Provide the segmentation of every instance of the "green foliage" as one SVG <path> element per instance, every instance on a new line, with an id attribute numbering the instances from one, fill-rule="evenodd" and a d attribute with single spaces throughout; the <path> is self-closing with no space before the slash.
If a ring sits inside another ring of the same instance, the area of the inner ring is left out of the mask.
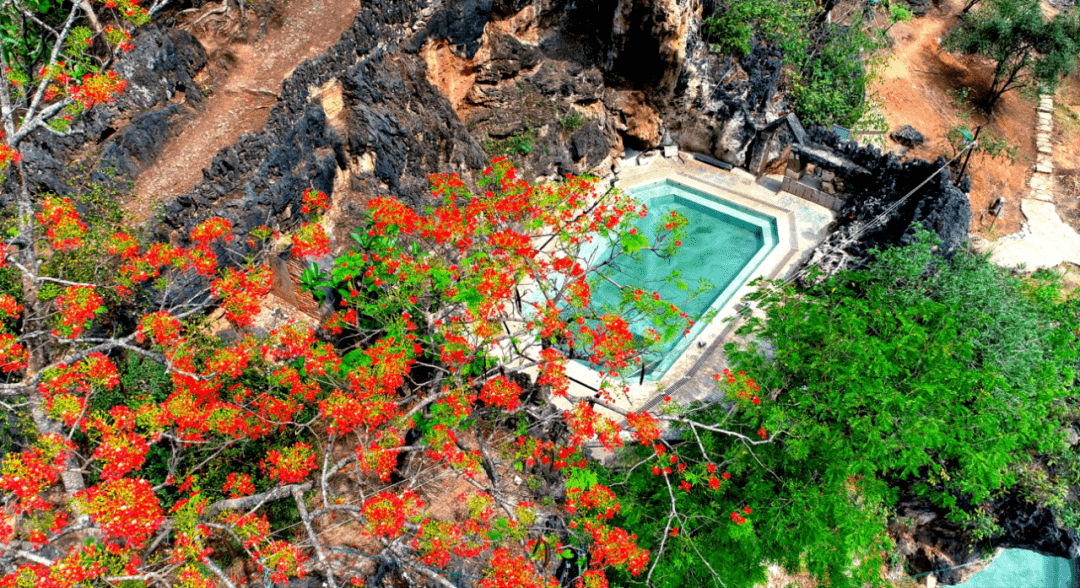
<path id="1" fill-rule="evenodd" d="M 899 22 L 910 22 L 913 17 L 913 13 L 911 9 L 903 3 L 898 2 L 896 3 L 890 3 L 887 8 L 890 26 Z"/>
<path id="2" fill-rule="evenodd" d="M 883 37 L 866 30 L 861 22 L 857 20 L 851 26 L 825 25 L 827 40 L 815 59 L 811 60 L 803 70 L 802 75 L 793 81 L 792 102 L 797 114 L 804 122 L 825 125 L 835 123 L 845 126 L 851 126 L 866 114 L 870 105 L 866 99 L 867 90 L 884 61 L 876 53 L 886 46 Z"/>
<path id="3" fill-rule="evenodd" d="M 564 133 L 569 134 L 573 133 L 579 129 L 588 119 L 582 111 L 575 108 L 571 108 L 570 112 L 565 116 L 557 119 L 559 124 Z"/>
<path id="4" fill-rule="evenodd" d="M 139 229 L 133 230 L 123 225 L 122 202 L 131 196 L 135 184 L 117 177 L 118 171 L 108 168 L 97 171 L 84 167 L 73 167 L 69 170 L 74 175 L 67 183 L 73 189 L 64 196 L 72 200 L 78 207 L 80 219 L 88 225 L 84 238 L 88 245 L 73 251 L 61 251 L 44 260 L 42 267 L 45 274 L 76 282 L 93 283 L 99 281 L 116 267 L 103 264 L 100 252 L 107 249 L 107 242 L 116 231 L 122 229 L 137 236 Z M 63 286 L 56 283 L 45 282 L 40 285 L 39 296 L 42 300 L 52 300 L 63 290 Z M 101 292 L 110 304 L 116 301 L 115 293 L 109 289 Z M 53 195 L 43 193 L 43 197 Z"/>
<path id="5" fill-rule="evenodd" d="M 52 40 L 38 24 L 20 14 L 17 5 L 5 4 L 0 10 L 0 42 L 5 63 L 9 64 L 24 65 L 26 69 L 45 60 L 52 48 Z M 64 16 L 61 3 L 50 0 L 27 0 L 21 3 L 34 13 L 43 23 L 53 26 L 62 22 Z M 23 84 L 29 79 L 29 71 L 20 71 L 15 73 Z"/>
<path id="6" fill-rule="evenodd" d="M 1073 390 L 1078 306 L 1061 295 L 1060 282 L 1041 276 L 1021 281 L 981 257 L 961 251 L 949 262 L 935 255 L 932 235 L 923 231 L 914 245 L 882 251 L 865 270 L 839 274 L 803 291 L 776 282 L 754 294 L 765 317 L 749 319 L 739 332 L 750 344 L 725 348 L 732 365 L 755 377 L 761 388 L 761 405 L 737 401 L 693 409 L 696 418 L 754 439 L 759 426 L 776 435 L 772 443 L 750 446 L 733 437 L 700 430 L 683 432 L 674 449 L 689 467 L 684 478 L 696 485 L 689 493 L 676 488 L 670 497 L 667 484 L 645 467 L 605 470 L 601 482 L 616 486 L 622 501 L 622 521 L 642 537 L 642 546 L 656 554 L 673 500 L 680 515 L 678 537 L 669 537 L 652 579 L 656 586 L 713 585 L 710 565 L 726 585 L 749 586 L 764 580 L 764 562 L 778 562 L 791 571 L 802 570 L 834 587 L 880 583 L 880 554 L 890 546 L 885 524 L 900 490 L 928 499 L 979 537 L 993 533 L 995 522 L 979 505 L 1015 484 L 1026 497 L 1060 508 L 1066 502 L 1054 470 L 1047 475 L 1032 455 L 1060 455 L 1065 448 L 1061 423 L 1076 398 Z M 706 489 L 705 454 L 732 476 L 716 490 Z M 744 525 L 734 524 L 729 515 L 747 505 L 753 509 Z M 651 451 L 642 448 L 634 458 L 646 458 Z M 1076 456 L 1061 456 L 1057 462 L 1076 461 Z M 1064 511 L 1076 514 L 1075 501 Z"/>
<path id="7" fill-rule="evenodd" d="M 809 43 L 806 33 L 814 8 L 814 3 L 807 0 L 731 0 L 717 7 L 713 15 L 705 19 L 703 26 L 707 42 L 712 43 L 715 49 L 723 53 L 741 56 L 749 54 L 752 47 L 752 40 L 756 36 L 770 43 L 778 44 L 786 55 L 804 54 Z"/>
<path id="8" fill-rule="evenodd" d="M 537 135 L 536 131 L 530 128 L 502 139 L 497 139 L 489 138 L 481 143 L 481 147 L 488 155 L 493 157 L 502 155 L 509 156 L 519 155 L 523 156 L 531 153 L 534 143 L 537 139 Z"/>
<path id="9" fill-rule="evenodd" d="M 1009 144 L 1007 140 L 988 129 L 984 129 L 979 135 L 978 144 L 974 147 L 974 151 L 983 153 L 995 159 L 1009 160 L 1010 164 L 1015 164 L 1016 160 L 1019 155 L 1018 148 L 1013 145 Z M 946 133 L 946 138 L 953 149 L 954 156 L 967 146 L 973 135 L 966 125 L 960 125 L 952 126 Z"/>
<path id="10" fill-rule="evenodd" d="M 1073 11 L 1063 12 L 1049 21 L 1044 20 L 1038 0 L 988 0 L 980 5 L 978 10 L 966 14 L 961 24 L 950 31 L 943 44 L 947 50 L 982 55 L 994 61 L 995 67 L 991 88 L 983 106 L 989 111 L 1004 92 L 1036 85 L 1046 92 L 1055 92 L 1062 78 L 1074 70 L 1080 53 L 1080 17 Z"/>

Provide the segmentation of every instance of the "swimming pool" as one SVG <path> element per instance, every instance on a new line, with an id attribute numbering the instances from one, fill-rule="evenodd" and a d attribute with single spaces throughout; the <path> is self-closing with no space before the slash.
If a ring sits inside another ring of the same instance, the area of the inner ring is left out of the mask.
<path id="1" fill-rule="evenodd" d="M 719 311 L 744 284 L 779 242 L 776 219 L 726 200 L 718 196 L 668 178 L 628 189 L 629 193 L 648 206 L 649 214 L 636 225 L 639 232 L 651 238 L 658 223 L 666 222 L 673 210 L 688 218 L 687 233 L 677 254 L 665 260 L 646 251 L 636 261 L 623 257 L 617 267 L 604 268 L 603 273 L 614 282 L 659 293 L 662 298 L 675 304 L 696 322 L 689 333 L 677 337 L 647 359 L 644 377 L 646 381 L 658 381 L 707 325 L 709 316 Z M 620 299 L 619 289 L 606 279 L 594 285 L 593 306 L 599 309 L 607 305 L 614 307 Z M 628 316 L 631 333 L 640 337 L 652 324 L 647 318 Z M 707 282 L 708 286 L 694 298 L 688 298 L 688 294 Z M 674 270 L 679 272 L 678 280 L 664 281 Z M 596 251 L 599 259 L 605 256 L 606 251 Z"/>

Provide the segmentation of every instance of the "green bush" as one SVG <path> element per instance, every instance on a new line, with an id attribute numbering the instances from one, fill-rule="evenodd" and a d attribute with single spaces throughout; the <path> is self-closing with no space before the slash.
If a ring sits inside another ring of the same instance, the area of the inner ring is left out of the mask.
<path id="1" fill-rule="evenodd" d="M 564 133 L 571 134 L 578 130 L 588 119 L 583 112 L 575 108 L 571 108 L 570 112 L 564 117 L 558 118 L 558 122 Z"/>
<path id="2" fill-rule="evenodd" d="M 803 122 L 825 125 L 835 123 L 850 127 L 866 113 L 869 105 L 866 99 L 867 91 L 883 60 L 877 53 L 886 46 L 883 36 L 866 30 L 860 20 L 850 26 L 826 25 L 825 32 L 827 40 L 816 57 L 811 59 L 793 82 L 793 88 L 791 96 L 793 108 Z"/>
<path id="3" fill-rule="evenodd" d="M 1060 455 L 1064 448 L 1062 423 L 1076 399 L 1072 388 L 1077 357 L 1077 304 L 1062 299 L 1058 285 L 1048 280 L 1015 278 L 976 255 L 960 252 L 949 262 L 936 256 L 930 234 L 923 232 L 915 245 L 883 251 L 867 269 L 840 274 L 804 291 L 774 283 L 755 294 L 765 317 L 752 319 L 738 332 L 752 342 L 743 347 L 727 345 L 728 360 L 760 384 L 760 405 L 729 396 L 729 403 L 694 408 L 696 418 L 754 439 L 762 428 L 775 439 L 769 444 L 751 445 L 731 436 L 701 430 L 684 431 L 673 450 L 688 469 L 669 483 L 644 467 L 617 467 L 602 473 L 604 483 L 614 486 L 623 502 L 620 521 L 638 532 L 644 546 L 657 555 L 661 539 L 667 542 L 651 579 L 655 586 L 715 585 L 713 577 L 729 586 L 749 586 L 765 580 L 765 562 L 778 562 L 791 571 L 803 570 L 832 586 L 881 585 L 882 556 L 891 547 L 886 525 L 899 494 L 919 496 L 942 508 L 977 537 L 994 533 L 994 522 L 980 505 L 1014 485 L 1024 495 L 1062 507 L 1062 492 L 1032 456 Z M 732 475 L 715 490 L 708 489 L 708 461 Z M 663 536 L 672 503 L 677 509 L 678 536 Z M 656 458 L 644 449 L 623 456 L 625 466 Z M 741 525 L 730 519 L 745 506 L 752 510 Z M 693 485 L 689 492 L 678 489 L 679 476 Z M 619 581 L 628 585 L 640 580 L 623 576 Z"/>
<path id="4" fill-rule="evenodd" d="M 778 44 L 786 55 L 804 54 L 808 44 L 807 32 L 815 4 L 807 0 L 731 0 L 717 7 L 714 14 L 704 20 L 703 26 L 706 40 L 722 53 L 743 56 L 749 54 L 752 48 L 752 40 L 756 36 L 768 42 Z"/>
<path id="5" fill-rule="evenodd" d="M 989 90 L 982 101 L 985 110 L 990 111 L 1005 92 L 1036 86 L 1046 92 L 1054 92 L 1063 78 L 1075 70 L 1080 53 L 1080 15 L 1073 11 L 1066 11 L 1046 21 L 1038 0 L 988 0 L 980 4 L 978 10 L 965 14 L 961 23 L 950 31 L 943 44 L 947 50 L 984 56 L 994 62 L 994 71 Z"/>
<path id="6" fill-rule="evenodd" d="M 518 155 L 523 156 L 530 154 L 537 138 L 537 132 L 531 129 L 527 129 L 519 133 L 514 134 L 502 139 L 497 139 L 489 138 L 481 143 L 481 148 L 490 156 L 514 156 Z"/>

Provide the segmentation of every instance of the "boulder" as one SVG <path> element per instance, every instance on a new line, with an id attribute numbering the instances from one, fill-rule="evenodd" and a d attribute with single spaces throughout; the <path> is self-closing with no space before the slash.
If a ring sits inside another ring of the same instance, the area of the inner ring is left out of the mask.
<path id="1" fill-rule="evenodd" d="M 929 11 L 932 5 L 931 0 L 906 0 L 913 13 L 917 16 L 925 16 Z"/>
<path id="2" fill-rule="evenodd" d="M 895 516 L 889 523 L 888 530 L 895 542 L 898 553 L 907 560 L 906 568 L 917 574 L 937 573 L 937 580 L 944 584 L 956 584 L 964 582 L 977 572 L 986 567 L 987 562 L 979 562 L 981 555 L 972 545 L 972 539 L 958 525 L 947 518 L 942 510 L 922 500 L 912 500 L 898 503 Z"/>
<path id="3" fill-rule="evenodd" d="M 924 143 L 925 137 L 911 125 L 904 125 L 892 133 L 890 137 L 896 142 L 908 148 L 916 147 Z"/>
<path id="4" fill-rule="evenodd" d="M 740 110 L 733 113 L 730 119 L 725 120 L 715 133 L 715 143 L 713 147 L 713 155 L 719 159 L 736 166 L 744 166 L 747 162 L 747 151 L 757 134 L 757 130 L 750 118 L 745 112 Z"/>
<path id="5" fill-rule="evenodd" d="M 589 123 L 584 125 L 570 137 L 571 148 L 570 152 L 575 162 L 583 162 L 587 168 L 597 164 L 607 156 L 610 148 L 610 144 L 599 126 L 594 123 Z"/>

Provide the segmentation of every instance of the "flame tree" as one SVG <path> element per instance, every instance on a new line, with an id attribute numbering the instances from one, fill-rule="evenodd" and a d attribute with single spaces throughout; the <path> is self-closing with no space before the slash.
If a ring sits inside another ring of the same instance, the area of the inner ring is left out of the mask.
<path id="1" fill-rule="evenodd" d="M 0 527 L 0 552 L 9 564 L 0 580 L 2 586 L 161 585 L 206 586 L 266 585 L 316 570 L 331 587 L 362 582 L 369 562 L 394 562 L 402 575 L 449 587 L 450 567 L 473 561 L 480 586 L 606 585 L 606 569 L 640 576 L 650 561 L 632 531 L 611 524 L 619 499 L 589 471 L 588 442 L 614 450 L 630 439 L 654 448 L 645 461 L 674 480 L 686 467 L 666 453 L 660 436 L 668 415 L 629 411 L 617 402 L 625 389 L 621 374 L 637 371 L 642 353 L 627 320 L 650 320 L 657 335 L 643 341 L 658 346 L 666 333 L 683 333 L 690 318 L 642 284 L 625 284 L 617 307 L 595 308 L 590 295 L 599 270 L 626 256 L 675 254 L 686 220 L 676 216 L 654 235 L 640 235 L 634 225 L 646 207 L 617 192 L 597 194 L 593 180 L 573 177 L 552 185 L 530 185 L 505 159 L 494 160 L 471 189 L 457 175 L 432 175 L 432 205 L 422 214 L 391 198 L 371 200 L 368 220 L 327 272 L 309 271 L 305 280 L 336 308 L 322 325 L 291 323 L 264 335 L 252 326 L 272 277 L 260 260 L 270 228 L 237 236 L 228 221 L 214 218 L 195 227 L 184 246 L 146 241 L 114 216 L 94 214 L 88 202 L 46 195 L 32 200 L 15 156 L 9 159 L 19 191 L 4 259 L 10 286 L 0 301 L 4 329 L 0 336 L 1 395 L 7 411 L 30 416 L 23 447 L 0 461 L 5 516 Z M 566 372 L 570 349 L 603 372 L 599 392 L 575 393 Z M 329 254 L 329 239 L 319 223 L 304 223 L 292 236 L 293 253 L 303 258 Z M 310 189 L 304 196 L 304 212 L 316 218 L 331 204 L 328 195 Z M 211 323 L 220 314 L 238 335 L 226 340 L 211 334 Z M 593 240 L 607 241 L 607 255 L 585 260 L 581 247 Z M 772 441 L 704 425 L 714 432 L 756 444 Z"/>

